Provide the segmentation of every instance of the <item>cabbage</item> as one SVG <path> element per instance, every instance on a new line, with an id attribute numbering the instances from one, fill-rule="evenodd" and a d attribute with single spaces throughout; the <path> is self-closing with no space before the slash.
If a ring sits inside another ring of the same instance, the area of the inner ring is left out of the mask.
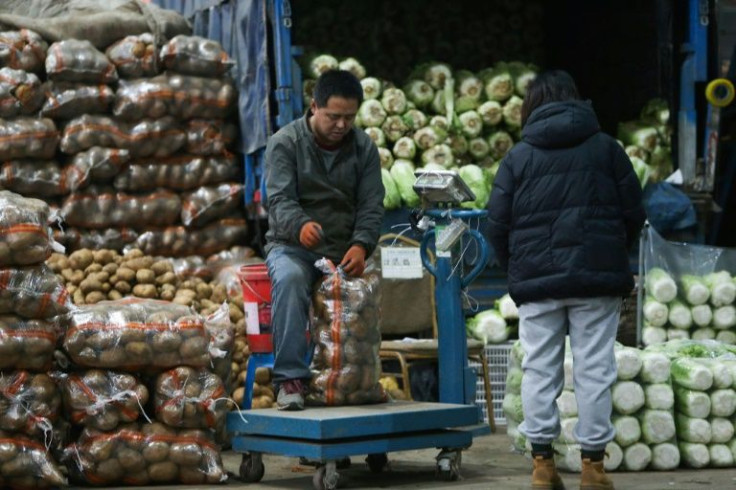
<path id="1" fill-rule="evenodd" d="M 667 338 L 669 340 L 686 340 L 690 339 L 690 334 L 689 330 L 685 330 L 677 328 L 671 328 L 666 330 Z"/>
<path id="2" fill-rule="evenodd" d="M 463 135 L 469 138 L 474 138 L 479 136 L 483 128 L 483 124 L 481 116 L 474 110 L 469 110 L 459 115 L 458 117 Z"/>
<path id="3" fill-rule="evenodd" d="M 578 417 L 571 417 L 569 418 L 564 418 L 560 420 L 561 427 L 561 431 L 558 440 L 566 444 L 575 444 L 576 440 L 574 435 L 574 431 L 575 427 L 578 422 Z"/>
<path id="4" fill-rule="evenodd" d="M 382 167 L 381 171 L 382 181 L 385 190 L 385 194 L 383 202 L 384 208 L 388 210 L 399 208 L 401 205 L 401 197 L 398 188 L 395 183 L 388 170 Z"/>
<path id="5" fill-rule="evenodd" d="M 453 156 L 457 157 L 461 157 L 465 156 L 468 152 L 469 145 L 466 137 L 461 134 L 450 134 L 447 139 L 446 143 L 450 148 L 452 152 Z M 460 158 L 456 161 L 461 162 Z"/>
<path id="6" fill-rule="evenodd" d="M 708 300 L 710 296 L 710 289 L 704 280 L 697 276 L 684 274 L 680 279 L 682 286 L 682 291 L 686 300 L 691 305 L 695 306 L 705 304 Z"/>
<path id="7" fill-rule="evenodd" d="M 730 417 L 736 410 L 736 391 L 730 388 L 726 389 L 717 389 L 710 392 L 711 410 L 710 415 L 717 417 Z"/>
<path id="8" fill-rule="evenodd" d="M 643 160 L 635 156 L 630 156 L 629 158 L 631 162 L 638 180 L 643 189 L 649 181 L 652 172 L 652 168 Z"/>
<path id="9" fill-rule="evenodd" d="M 337 69 L 339 66 L 338 60 L 334 56 L 327 54 L 322 54 L 316 56 L 309 61 L 309 72 L 314 79 L 318 78 L 323 73 L 331 69 Z"/>
<path id="10" fill-rule="evenodd" d="M 652 459 L 652 451 L 645 443 L 638 442 L 622 450 L 624 453 L 622 468 L 628 471 L 641 471 L 649 465 Z"/>
<path id="11" fill-rule="evenodd" d="M 582 464 L 580 448 L 579 444 L 559 444 L 554 447 L 555 451 L 555 464 L 560 470 L 579 473 L 582 469 Z"/>
<path id="12" fill-rule="evenodd" d="M 486 344 L 491 343 L 500 343 L 506 341 L 509 335 L 509 329 L 505 321 L 498 311 L 490 309 L 479 313 L 467 320 L 466 325 L 468 332 L 475 338 L 481 340 Z"/>
<path id="13" fill-rule="evenodd" d="M 676 469 L 680 463 L 680 452 L 677 446 L 671 443 L 664 443 L 660 444 L 657 444 L 651 447 L 652 451 L 652 459 L 650 467 L 656 470 L 663 470 L 667 471 Z"/>
<path id="14" fill-rule="evenodd" d="M 519 316 L 518 313 L 518 309 L 515 303 L 508 292 L 501 297 L 501 298 L 497 300 L 495 305 L 503 317 L 507 320 L 518 320 Z"/>
<path id="15" fill-rule="evenodd" d="M 731 276 L 728 271 L 724 270 L 707 274 L 703 279 L 710 289 L 711 295 L 711 303 L 716 307 L 724 306 L 733 303 L 736 298 L 736 285 L 733 281 Z"/>
<path id="16" fill-rule="evenodd" d="M 394 181 L 405 205 L 409 207 L 417 207 L 420 203 L 420 199 L 413 188 L 416 178 L 414 174 L 414 166 L 412 162 L 402 159 L 397 159 L 391 167 L 390 174 Z"/>
<path id="17" fill-rule="evenodd" d="M 674 300 L 677 294 L 677 285 L 670 275 L 663 269 L 655 267 L 649 270 L 646 275 L 645 286 L 647 293 L 653 297 L 658 301 L 662 303 L 668 303 L 673 300 Z"/>
<path id="18" fill-rule="evenodd" d="M 675 404 L 677 409 L 680 413 L 690 417 L 703 419 L 709 416 L 711 412 L 711 399 L 707 393 L 700 391 L 695 391 L 686 389 L 679 386 L 674 386 L 675 398 Z"/>
<path id="19" fill-rule="evenodd" d="M 505 384 L 505 392 L 515 394 L 521 394 L 521 387 L 523 376 L 523 372 L 520 367 L 510 366 L 508 369 Z"/>
<path id="20" fill-rule="evenodd" d="M 667 330 L 661 327 L 657 327 L 645 325 L 642 329 L 642 341 L 643 345 L 647 346 L 661 344 L 667 340 Z"/>
<path id="21" fill-rule="evenodd" d="M 710 443 L 712 436 L 712 431 L 710 423 L 706 419 L 700 418 L 694 418 L 688 417 L 682 414 L 676 414 L 676 420 L 677 434 L 678 440 L 693 443 L 701 443 L 705 444 Z"/>
<path id="22" fill-rule="evenodd" d="M 468 144 L 468 151 L 473 158 L 477 161 L 481 160 L 488 156 L 490 152 L 490 146 L 484 138 L 480 137 L 469 139 Z"/>
<path id="23" fill-rule="evenodd" d="M 719 468 L 732 467 L 734 463 L 734 457 L 728 446 L 724 444 L 712 444 L 709 446 L 710 460 L 710 466 L 712 467 Z"/>
<path id="24" fill-rule="evenodd" d="M 351 72 L 354 76 L 360 80 L 366 77 L 366 70 L 362 64 L 359 61 L 352 57 L 348 57 L 340 61 L 338 65 L 339 69 Z"/>
<path id="25" fill-rule="evenodd" d="M 674 404 L 674 391 L 669 383 L 659 383 L 655 384 L 648 384 L 644 386 L 645 396 L 645 404 L 647 408 L 657 410 L 669 410 L 673 408 Z"/>
<path id="26" fill-rule="evenodd" d="M 407 109 L 407 97 L 401 89 L 389 87 L 384 90 L 381 97 L 381 103 L 383 107 L 389 115 L 403 114 Z"/>
<path id="27" fill-rule="evenodd" d="M 573 359 L 571 355 L 565 355 L 563 363 L 564 381 L 563 388 L 566 390 L 574 390 Z"/>
<path id="28" fill-rule="evenodd" d="M 422 80 L 410 80 L 403 89 L 408 99 L 414 103 L 417 107 L 422 108 L 429 106 L 434 98 L 434 89 L 426 82 Z"/>
<path id="29" fill-rule="evenodd" d="M 468 97 L 476 100 L 480 99 L 483 93 L 483 88 L 484 88 L 482 80 L 473 73 L 467 70 L 460 70 L 454 75 L 457 81 L 456 86 L 457 95 L 461 97 Z"/>
<path id="30" fill-rule="evenodd" d="M 615 441 L 621 448 L 625 448 L 639 441 L 642 435 L 641 427 L 636 417 L 630 416 L 615 416 L 612 421 L 615 429 Z"/>
<path id="31" fill-rule="evenodd" d="M 613 384 L 612 393 L 613 408 L 619 413 L 626 415 L 635 413 L 639 409 L 644 406 L 645 400 L 644 392 L 641 386 L 637 382 L 629 381 L 619 381 Z"/>
<path id="32" fill-rule="evenodd" d="M 402 159 L 411 160 L 415 157 L 416 153 L 416 145 L 413 139 L 409 137 L 405 136 L 400 138 L 395 142 L 392 150 L 393 154 L 396 158 Z"/>
<path id="33" fill-rule="evenodd" d="M 667 410 L 644 410 L 639 416 L 641 427 L 643 441 L 649 444 L 657 444 L 672 440 L 675 436 L 676 430 L 675 420 L 671 412 Z"/>
<path id="34" fill-rule="evenodd" d="M 615 350 L 615 357 L 617 368 L 618 380 L 630 380 L 636 377 L 639 373 L 642 367 L 642 361 L 637 349 L 629 347 L 620 347 Z"/>
<path id="35" fill-rule="evenodd" d="M 664 383 L 670 380 L 670 361 L 668 357 L 661 353 L 645 351 L 641 353 L 642 364 L 641 373 L 641 379 L 646 383 L 654 384 L 657 383 Z"/>
<path id="36" fill-rule="evenodd" d="M 458 172 L 463 181 L 464 181 L 475 195 L 476 199 L 471 202 L 462 203 L 461 206 L 468 208 L 484 209 L 490 196 L 491 187 L 486 179 L 485 173 L 479 166 L 472 164 L 468 164 L 459 168 Z"/>
<path id="37" fill-rule="evenodd" d="M 503 120 L 507 127 L 512 128 L 521 128 L 521 108 L 523 101 L 520 97 L 514 95 L 503 105 Z"/>
<path id="38" fill-rule="evenodd" d="M 516 394 L 506 393 L 504 396 L 502 404 L 503 411 L 506 418 L 518 423 L 524 420 L 521 396 Z"/>
<path id="39" fill-rule="evenodd" d="M 364 128 L 364 132 L 373 140 L 377 147 L 382 148 L 386 146 L 386 139 L 385 135 L 382 130 L 378 127 L 371 126 Z"/>
<path id="40" fill-rule="evenodd" d="M 514 366 L 521 367 L 523 360 L 525 356 L 525 351 L 524 351 L 520 340 L 516 340 L 513 344 L 511 349 L 509 361 L 510 366 Z"/>
<path id="41" fill-rule="evenodd" d="M 714 329 L 710 328 L 698 328 L 693 330 L 691 336 L 692 340 L 710 340 L 715 339 L 716 333 Z"/>
<path id="42" fill-rule="evenodd" d="M 713 327 L 717 329 L 727 329 L 736 326 L 736 310 L 733 306 L 729 305 L 716 308 L 713 312 Z"/>
<path id="43" fill-rule="evenodd" d="M 669 312 L 667 305 L 656 300 L 651 295 L 647 295 L 643 308 L 643 315 L 650 325 L 654 327 L 659 327 L 664 325 L 667 323 Z"/>
<path id="44" fill-rule="evenodd" d="M 692 326 L 692 315 L 690 309 L 683 303 L 678 300 L 674 300 L 669 303 L 669 313 L 668 318 L 669 322 L 673 327 L 686 330 Z"/>
<path id="45" fill-rule="evenodd" d="M 563 391 L 556 401 L 559 413 L 561 418 L 566 418 L 577 417 L 578 414 L 578 410 L 576 398 L 574 392 L 572 391 L 563 390 Z"/>
<path id="46" fill-rule="evenodd" d="M 699 443 L 678 442 L 682 461 L 686 467 L 687 466 L 694 468 L 702 468 L 708 466 L 710 462 L 710 453 L 707 445 Z"/>
<path id="47" fill-rule="evenodd" d="M 713 318 L 713 313 L 711 307 L 706 304 L 691 307 L 691 313 L 693 321 L 697 326 L 703 327 L 707 327 L 711 322 Z"/>
<path id="48" fill-rule="evenodd" d="M 709 419 L 711 426 L 712 434 L 711 443 L 729 443 L 734 436 L 734 427 L 732 422 L 728 418 L 713 417 Z"/>
<path id="49" fill-rule="evenodd" d="M 674 360 L 671 365 L 671 373 L 673 382 L 683 387 L 695 390 L 707 390 L 713 385 L 713 373 L 711 369 L 696 360 L 688 358 L 680 358 Z"/>
<path id="50" fill-rule="evenodd" d="M 447 144 L 441 143 L 429 148 L 422 152 L 421 156 L 421 160 L 423 164 L 435 163 L 440 165 L 446 169 L 448 169 L 456 163 L 451 149 Z M 421 129 L 427 129 L 426 127 Z"/>
<path id="51" fill-rule="evenodd" d="M 417 109 L 409 109 L 401 116 L 403 121 L 411 131 L 415 131 L 423 127 L 427 126 L 428 122 L 427 116 L 421 111 Z"/>
<path id="52" fill-rule="evenodd" d="M 387 140 L 391 142 L 395 142 L 407 133 L 409 129 L 403 119 L 398 114 L 391 114 L 393 115 L 388 115 L 381 126 L 381 128 L 385 134 Z"/>
<path id="53" fill-rule="evenodd" d="M 379 127 L 383 124 L 387 117 L 387 113 L 379 101 L 375 99 L 365 99 L 361 105 L 358 112 L 357 118 L 360 125 L 366 127 Z"/>
<path id="54" fill-rule="evenodd" d="M 736 344 L 736 333 L 731 330 L 720 330 L 716 333 L 715 340 L 727 344 Z"/>
<path id="55" fill-rule="evenodd" d="M 363 89 L 364 100 L 377 99 L 381 93 L 382 88 L 382 84 L 377 78 L 373 77 L 366 77 L 362 79 L 361 78 L 360 82 Z"/>
<path id="56" fill-rule="evenodd" d="M 477 110 L 478 114 L 480 115 L 484 125 L 489 126 L 494 126 L 500 123 L 503 119 L 503 110 L 501 105 L 498 101 L 489 100 L 480 105 Z"/>

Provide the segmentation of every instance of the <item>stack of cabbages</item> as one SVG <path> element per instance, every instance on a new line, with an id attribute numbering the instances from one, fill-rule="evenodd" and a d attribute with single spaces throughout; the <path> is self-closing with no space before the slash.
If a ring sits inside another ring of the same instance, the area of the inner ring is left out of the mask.
<path id="1" fill-rule="evenodd" d="M 312 323 L 312 336 L 315 348 L 311 369 L 313 373 L 306 402 L 315 405 L 339 406 L 344 405 L 356 405 L 385 402 L 388 398 L 380 382 L 381 366 L 379 354 L 381 339 L 378 308 L 380 304 L 378 275 L 369 272 L 358 278 L 349 277 L 325 258 L 315 264 L 324 272 L 324 276 L 314 293 L 313 303 L 314 317 Z"/>
<path id="2" fill-rule="evenodd" d="M 618 379 L 612 388 L 613 411 L 612 421 L 616 430 L 616 437 L 606 448 L 605 468 L 610 472 L 620 468 L 626 471 L 659 470 L 672 470 L 680 465 L 680 454 L 676 441 L 676 428 L 673 408 L 675 403 L 670 376 L 670 359 L 662 353 L 646 352 L 617 344 L 615 349 Z M 572 355 L 567 344 L 564 366 L 565 376 L 564 391 L 556 401 L 561 419 L 561 434 L 554 444 L 558 466 L 573 473 L 581 470 L 580 448 L 573 437 L 573 430 L 578 420 L 572 373 Z M 527 453 L 530 449 L 524 436 L 516 428 L 524 420 L 520 393 L 522 376 L 521 365 L 524 353 L 518 340 L 512 348 L 503 406 L 508 425 L 507 431 L 516 450 Z"/>
<path id="3" fill-rule="evenodd" d="M 64 424 L 61 418 L 61 397 L 58 387 L 47 373 L 52 365 L 59 332 L 60 317 L 67 313 L 72 305 L 63 284 L 43 263 L 57 244 L 52 239 L 48 223 L 50 212 L 48 205 L 42 201 L 28 198 L 6 191 L 0 191 L 0 430 L 2 454 L 0 462 L 0 484 L 4 487 L 54 487 L 67 484 L 56 462 L 63 441 Z"/>
<path id="4" fill-rule="evenodd" d="M 520 137 L 522 99 L 529 83 L 536 75 L 536 66 L 521 62 L 500 62 L 477 73 L 453 68 L 449 64 L 440 62 L 418 66 L 404 84 L 368 76 L 363 66 L 352 57 L 339 61 L 333 56 L 325 54 L 310 59 L 306 72 L 308 77 L 304 83 L 304 103 L 309 104 L 315 79 L 327 69 L 338 68 L 349 70 L 361 80 L 365 99 L 359 110 L 356 125 L 364 129 L 378 146 L 386 195 L 384 205 L 388 210 L 402 206 L 416 207 L 420 199 L 412 188 L 415 169 L 440 170 L 456 169 L 477 196 L 474 202 L 464 203 L 466 207 L 483 208 L 490 195 L 491 184 L 500 160 Z"/>
<path id="5" fill-rule="evenodd" d="M 83 248 L 122 250 L 126 245 L 136 246 L 148 254 L 169 256 L 210 255 L 243 241 L 247 231 L 242 209 L 241 169 L 235 155 L 230 152 L 238 131 L 232 120 L 237 92 L 227 74 L 232 62 L 218 43 L 204 38 L 180 35 L 157 47 L 152 34 L 130 35 L 101 51 L 86 40 L 66 39 L 49 45 L 31 30 L 0 32 L 0 53 L 11 53 L 0 61 L 0 187 L 59 206 L 65 227 L 56 237 L 70 251 Z"/>
<path id="6" fill-rule="evenodd" d="M 719 270 L 702 275 L 684 274 L 677 276 L 660 267 L 653 267 L 647 270 L 644 283 L 646 296 L 643 306 L 643 316 L 642 341 L 644 345 L 651 345 L 674 339 L 716 340 L 729 344 L 736 344 L 736 280 L 728 270 Z"/>

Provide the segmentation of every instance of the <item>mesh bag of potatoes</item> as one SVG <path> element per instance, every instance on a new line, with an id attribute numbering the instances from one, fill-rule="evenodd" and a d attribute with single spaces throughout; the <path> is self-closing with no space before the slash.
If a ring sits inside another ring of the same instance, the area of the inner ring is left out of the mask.
<path id="1" fill-rule="evenodd" d="M 66 223 L 72 226 L 93 229 L 116 227 L 132 227 L 137 228 L 151 226 L 168 226 L 177 222 L 181 211 L 181 199 L 179 195 L 171 191 L 163 189 L 147 194 L 134 195 L 116 191 L 104 187 L 90 186 L 82 191 L 69 196 L 65 199 L 60 212 Z"/>
<path id="2" fill-rule="evenodd" d="M 83 372 L 71 373 L 63 377 L 61 386 L 64 403 L 64 409 L 67 419 L 74 424 L 104 431 L 112 430 L 122 424 L 136 421 L 143 411 L 143 407 L 148 400 L 149 394 L 148 389 L 134 375 L 106 370 L 92 369 Z"/>
<path id="3" fill-rule="evenodd" d="M 0 431 L 0 485 L 4 488 L 44 488 L 66 486 L 68 483 L 66 478 L 61 472 L 57 464 L 44 445 L 37 441 L 21 434 Z"/>
<path id="4" fill-rule="evenodd" d="M 0 119 L 0 161 L 28 158 L 45 159 L 50 159 L 55 156 L 57 144 L 59 140 L 59 134 L 53 121 L 47 118 L 20 117 L 13 119 Z"/>
<path id="5" fill-rule="evenodd" d="M 237 135 L 237 129 L 235 125 L 220 120 L 206 119 L 193 119 L 188 122 L 186 127 L 187 141 L 185 149 L 188 153 L 196 155 L 217 155 L 222 154 L 230 149 Z"/>
<path id="6" fill-rule="evenodd" d="M 321 259 L 315 265 L 326 274 L 315 290 L 313 301 L 314 317 L 312 323 L 312 330 L 315 350 L 311 368 L 315 373 L 312 378 L 306 400 L 312 405 L 355 405 L 384 402 L 388 399 L 379 381 L 381 370 L 379 351 L 381 341 L 378 308 L 380 301 L 377 274 L 367 273 L 358 278 L 348 277 L 328 259 Z"/>
<path id="7" fill-rule="evenodd" d="M 193 191 L 182 195 L 181 210 L 181 221 L 185 226 L 200 227 L 217 219 L 225 217 L 237 209 L 242 205 L 243 184 L 224 183 L 217 186 L 205 186 Z"/>
<path id="8" fill-rule="evenodd" d="M 43 72 L 48 45 L 41 36 L 33 31 L 25 29 L 15 31 L 10 31 L 0 32 L 0 65 L 29 72 L 38 73 Z"/>
<path id="9" fill-rule="evenodd" d="M 148 255 L 161 255 L 177 257 L 196 255 L 207 255 L 218 252 L 244 242 L 247 235 L 247 222 L 243 219 L 225 218 L 198 229 L 193 229 L 182 226 L 174 226 L 159 230 L 149 230 L 140 234 L 134 245 Z"/>
<path id="10" fill-rule="evenodd" d="M 64 338 L 63 345 L 73 362 L 80 366 L 100 368 L 131 370 L 156 369 L 168 369 L 182 365 L 197 367 L 205 367 L 210 363 L 209 338 L 205 325 L 205 319 L 189 307 L 165 301 L 129 297 L 120 300 L 99 302 L 93 305 L 81 305 L 71 312 L 69 325 Z"/>
<path id="11" fill-rule="evenodd" d="M 127 424 L 111 432 L 103 432 L 88 428 L 84 429 L 77 442 L 67 447 L 62 460 L 69 470 L 70 479 L 78 482 L 101 486 L 108 486 L 113 484 L 140 485 L 163 483 L 212 484 L 223 482 L 228 478 L 223 466 L 219 450 L 210 433 L 202 430 L 169 428 L 158 422 L 149 424 Z"/>
<path id="12" fill-rule="evenodd" d="M 53 322 L 39 319 L 26 319 L 13 315 L 0 315 L 0 370 L 15 370 L 46 371 L 51 367 L 58 336 L 56 326 Z"/>
<path id="13" fill-rule="evenodd" d="M 222 47 L 218 42 L 198 36 L 177 35 L 161 48 L 160 59 L 167 70 L 178 73 L 203 76 L 220 76 L 226 73 L 234 64 Z"/>
<path id="14" fill-rule="evenodd" d="M 109 117 L 97 115 L 83 115 L 65 123 L 59 145 L 61 151 L 68 154 L 75 154 L 91 148 L 95 146 L 117 148 L 125 148 L 128 142 L 126 125 Z"/>
<path id="15" fill-rule="evenodd" d="M 210 339 L 210 346 L 209 350 L 211 358 L 209 369 L 214 374 L 221 380 L 226 393 L 230 393 L 232 382 L 232 371 L 233 353 L 235 346 L 235 325 L 231 316 L 231 307 L 227 302 L 223 302 L 217 309 L 207 316 L 206 326 Z"/>
<path id="16" fill-rule="evenodd" d="M 130 79 L 146 77 L 151 77 L 157 74 L 159 70 L 158 53 L 156 46 L 154 35 L 150 32 L 137 35 L 130 35 L 110 45 L 106 50 L 106 54 L 108 58 L 115 66 L 120 77 Z"/>
<path id="17" fill-rule="evenodd" d="M 170 74 L 167 76 L 169 85 L 173 91 L 175 102 L 171 109 L 174 116 L 184 120 L 199 118 L 204 119 L 224 119 L 233 112 L 236 106 L 237 92 L 232 82 L 228 79 L 222 79 Z"/>
<path id="18" fill-rule="evenodd" d="M 103 114 L 107 112 L 115 97 L 114 91 L 106 85 L 88 85 L 72 82 L 48 82 L 44 87 L 45 101 L 41 110 L 41 115 L 55 119 L 72 119 L 85 114 Z"/>
<path id="19" fill-rule="evenodd" d="M 29 115 L 34 113 L 40 108 L 43 103 L 44 95 L 41 89 L 41 82 L 35 74 L 26 72 L 22 70 L 17 70 L 7 67 L 0 68 L 0 117 L 6 118 L 10 118 L 23 115 Z"/>
<path id="20" fill-rule="evenodd" d="M 62 251 L 59 244 L 52 239 L 48 224 L 52 217 L 51 210 L 46 202 L 33 198 L 27 198 L 15 193 L 5 190 L 0 190 L 0 267 L 30 265 L 42 262 L 50 256 L 53 250 Z"/>
<path id="21" fill-rule="evenodd" d="M 47 440 L 53 437 L 53 423 L 59 418 L 61 405 L 61 395 L 54 380 L 46 374 L 41 373 L 35 374 L 24 371 L 13 371 L 0 376 L 0 430 L 21 433 L 42 440 Z"/>
<path id="22" fill-rule="evenodd" d="M 13 314 L 26 318 L 47 319 L 67 313 L 72 305 L 67 289 L 62 281 L 50 268 L 43 264 L 19 268 L 0 268 L 0 314 Z"/>
<path id="23" fill-rule="evenodd" d="M 220 430 L 224 425 L 226 415 L 230 408 L 223 382 L 220 377 L 206 369 L 195 369 L 185 366 L 181 366 L 159 374 L 155 382 L 154 395 L 155 416 L 158 421 L 165 423 L 168 427 L 199 429 L 211 429 Z"/>
<path id="24" fill-rule="evenodd" d="M 34 196 L 44 198 L 56 197 L 68 193 L 65 184 L 61 169 L 58 163 L 52 160 L 11 160 L 3 163 L 0 167 L 0 187 L 26 196 Z"/>
<path id="25" fill-rule="evenodd" d="M 132 162 L 122 170 L 115 178 L 113 184 L 118 190 L 141 191 L 150 190 L 160 187 L 181 191 L 194 189 L 201 186 L 239 180 L 240 168 L 234 155 L 223 155 L 211 157 L 191 156 L 187 155 L 162 159 L 145 159 Z"/>
<path id="26" fill-rule="evenodd" d="M 45 61 L 46 73 L 49 79 L 55 81 L 61 81 L 109 84 L 117 82 L 118 78 L 116 68 L 104 54 L 96 49 L 89 40 L 68 39 L 54 43 L 48 48 Z"/>
<path id="27" fill-rule="evenodd" d="M 63 187 L 69 192 L 75 192 L 85 187 L 91 183 L 106 181 L 116 176 L 130 160 L 130 154 L 128 150 L 116 148 L 107 148 L 94 146 L 87 150 L 73 155 L 71 162 L 63 167 L 62 172 Z"/>
<path id="28" fill-rule="evenodd" d="M 172 106 L 174 105 L 174 94 L 166 76 L 159 76 L 154 78 L 125 81 L 120 82 L 115 97 L 115 101 L 112 112 L 116 118 L 126 121 L 134 121 L 146 118 L 160 118 L 174 113 Z"/>
<path id="29" fill-rule="evenodd" d="M 138 233 L 134 230 L 127 228 L 111 228 L 99 230 L 93 230 L 79 229 L 65 226 L 63 230 L 54 230 L 53 236 L 56 241 L 63 245 L 68 253 L 83 249 L 104 249 L 121 250 L 127 245 L 134 242 L 138 238 Z"/>

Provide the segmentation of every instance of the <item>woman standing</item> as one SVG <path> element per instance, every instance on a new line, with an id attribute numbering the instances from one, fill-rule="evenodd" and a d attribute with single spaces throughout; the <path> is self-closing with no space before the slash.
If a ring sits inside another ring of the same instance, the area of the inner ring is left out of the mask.
<path id="1" fill-rule="evenodd" d="M 552 443 L 560 433 L 560 423 L 556 400 L 563 390 L 565 338 L 569 335 L 574 367 L 574 385 L 579 415 L 574 434 L 582 449 L 581 489 L 613 489 L 613 483 L 603 470 L 604 447 L 615 437 L 611 417 L 612 406 L 610 389 L 616 378 L 614 350 L 622 297 L 628 296 L 634 285 L 627 254 L 636 241 L 645 218 L 640 185 L 627 154 L 615 140 L 602 132 L 590 103 L 581 99 L 571 76 L 562 70 L 543 72 L 530 84 L 522 108 L 522 139 L 503 159 L 495 179 L 489 203 L 490 225 L 489 238 L 503 267 L 507 270 L 509 293 L 519 307 L 521 344 L 527 354 L 523 362 L 522 400 L 524 420 L 519 429 L 532 444 L 533 467 L 532 488 L 560 489 L 565 487 L 554 466 Z"/>

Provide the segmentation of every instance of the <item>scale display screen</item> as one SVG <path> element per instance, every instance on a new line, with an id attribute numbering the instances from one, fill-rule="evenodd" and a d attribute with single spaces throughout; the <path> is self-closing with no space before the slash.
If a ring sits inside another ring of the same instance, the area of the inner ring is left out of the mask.
<path id="1" fill-rule="evenodd" d="M 415 171 L 416 180 L 412 188 L 423 198 L 427 201 L 434 203 L 460 203 L 469 201 L 473 201 L 477 198 L 472 191 L 462 179 L 457 172 L 448 170 L 442 171 L 443 170 L 421 171 Z"/>

